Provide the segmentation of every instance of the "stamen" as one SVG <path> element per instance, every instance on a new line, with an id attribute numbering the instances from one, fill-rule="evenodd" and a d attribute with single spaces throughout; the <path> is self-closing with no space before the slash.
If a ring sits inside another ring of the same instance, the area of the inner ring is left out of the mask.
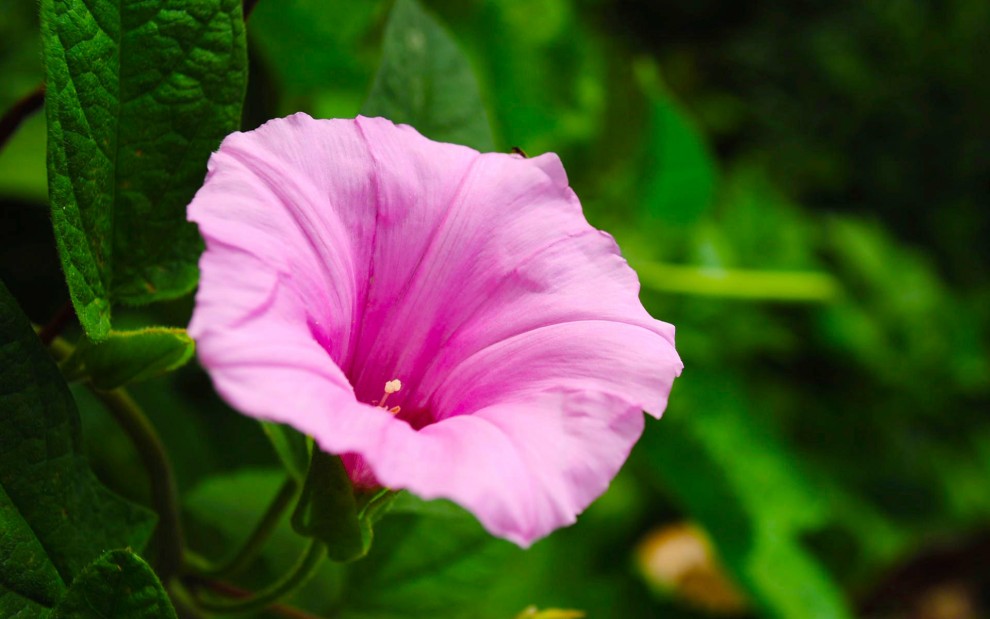
<path id="1" fill-rule="evenodd" d="M 400 407 L 396 406 L 389 409 L 385 404 L 388 396 L 401 390 L 402 384 L 399 379 L 394 379 L 386 382 L 384 390 L 384 395 L 381 400 L 373 403 L 387 410 L 392 414 L 396 414 L 400 411 Z"/>

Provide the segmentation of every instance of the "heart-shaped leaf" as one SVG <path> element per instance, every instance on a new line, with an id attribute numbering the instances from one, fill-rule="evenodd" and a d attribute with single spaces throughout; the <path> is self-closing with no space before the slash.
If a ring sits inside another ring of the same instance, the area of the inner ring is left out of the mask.
<path id="1" fill-rule="evenodd" d="M 424 135 L 434 140 L 463 144 L 485 152 L 493 149 L 492 133 L 482 102 L 479 87 L 467 59 L 449 34 L 414 0 L 398 0 L 393 8 L 385 30 L 382 61 L 362 113 L 368 116 L 383 116 L 395 122 L 410 124 Z"/>
<path id="2" fill-rule="evenodd" d="M 52 612 L 51 619 L 163 619 L 175 619 L 175 611 L 156 575 L 143 559 L 129 550 L 110 550 L 84 569 Z"/>
<path id="3" fill-rule="evenodd" d="M 52 619 L 176 619 L 176 614 L 161 583 L 146 562 L 129 550 L 111 550 L 101 556 L 82 571 L 59 602 L 51 615 Z"/>

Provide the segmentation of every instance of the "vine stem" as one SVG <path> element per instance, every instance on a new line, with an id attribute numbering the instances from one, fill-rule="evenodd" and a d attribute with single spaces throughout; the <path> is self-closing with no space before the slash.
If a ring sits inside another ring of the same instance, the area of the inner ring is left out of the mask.
<path id="1" fill-rule="evenodd" d="M 21 123 L 32 114 L 43 107 L 45 92 L 45 87 L 43 83 L 35 88 L 32 92 L 22 98 L 0 118 L 0 148 L 2 148 L 13 134 Z"/>
<path id="2" fill-rule="evenodd" d="M 323 619 L 323 618 L 296 607 L 281 603 L 273 603 L 265 609 L 269 613 L 287 619 Z M 211 581 L 203 581 L 204 586 L 217 593 L 232 598 L 248 598 L 254 595 L 251 591 L 236 586 L 226 582 L 209 580 Z"/>
<path id="3" fill-rule="evenodd" d="M 196 597 L 196 603 L 198 607 L 209 612 L 226 614 L 258 611 L 268 608 L 278 601 L 299 589 L 311 578 L 326 556 L 326 545 L 316 540 L 311 540 L 297 563 L 288 574 L 274 584 L 250 597 L 233 600 L 227 599 L 207 598 L 200 595 Z M 210 583 L 211 588 L 216 589 L 216 583 Z"/>
<path id="4" fill-rule="evenodd" d="M 169 457 L 157 432 L 137 402 L 122 388 L 110 391 L 96 389 L 92 384 L 86 384 L 96 397 L 102 402 L 132 442 L 149 478 L 152 506 L 159 519 L 155 531 L 155 546 L 158 551 L 155 568 L 161 581 L 167 584 L 182 566 L 184 543 L 175 481 Z M 74 347 L 61 337 L 53 337 L 49 349 L 57 361 L 63 361 L 73 353 Z"/>
<path id="5" fill-rule="evenodd" d="M 168 455 L 155 429 L 134 399 L 123 388 L 110 391 L 101 391 L 90 386 L 92 391 L 104 404 L 121 427 L 133 442 L 137 452 L 149 476 L 153 508 L 160 518 L 155 533 L 155 542 L 157 550 L 156 571 L 164 584 L 181 569 L 184 544 L 175 481 Z"/>
<path id="6" fill-rule="evenodd" d="M 220 563 L 212 564 L 197 556 L 189 553 L 185 556 L 183 571 L 201 578 L 216 578 L 234 575 L 246 568 L 268 540 L 287 509 L 298 495 L 299 483 L 290 475 L 282 485 L 272 502 L 242 547 L 233 555 Z"/>
<path id="7" fill-rule="evenodd" d="M 71 301 L 67 301 L 55 314 L 50 321 L 43 326 L 38 332 L 39 337 L 45 346 L 50 346 L 55 338 L 57 337 L 69 321 L 74 315 L 74 309 Z"/>

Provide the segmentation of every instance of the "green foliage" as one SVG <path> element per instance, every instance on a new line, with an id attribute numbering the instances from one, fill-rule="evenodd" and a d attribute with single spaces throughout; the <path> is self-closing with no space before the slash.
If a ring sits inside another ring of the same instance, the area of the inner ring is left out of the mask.
<path id="1" fill-rule="evenodd" d="M 9 616 L 25 613 L 41 614 L 45 607 L 50 607 L 63 593 L 65 586 L 54 565 L 47 557 L 41 542 L 5 491 L 0 486 L 0 550 L 3 558 L 0 562 L 0 610 Z"/>
<path id="2" fill-rule="evenodd" d="M 348 563 L 324 562 L 314 580 L 284 602 L 319 615 L 356 619 L 414 617 L 508 619 L 527 607 L 584 609 L 590 616 L 707 617 L 654 591 L 629 567 L 646 532 L 687 518 L 701 524 L 759 617 L 843 617 L 863 607 L 867 617 L 920 615 L 916 602 L 943 577 L 923 562 L 932 540 L 960 548 L 955 579 L 986 597 L 985 577 L 965 573 L 980 546 L 966 547 L 990 519 L 990 463 L 988 301 L 986 106 L 990 93 L 977 59 L 990 35 L 988 4 L 980 0 L 790 3 L 616 1 L 296 0 L 258 2 L 250 18 L 251 78 L 246 126 L 302 109 L 321 117 L 379 114 L 414 126 L 428 136 L 488 150 L 518 145 L 530 153 L 558 152 L 591 223 L 614 234 L 640 277 L 644 304 L 653 315 L 677 325 L 678 348 L 687 365 L 662 422 L 651 422 L 628 467 L 578 522 L 523 552 L 491 537 L 460 508 L 387 492 L 354 494 L 337 458 L 311 454 L 313 441 L 288 427 L 246 419 L 223 405 L 194 363 L 155 381 L 134 382 L 185 364 L 193 348 L 179 331 L 142 328 L 147 324 L 187 325 L 191 298 L 144 307 L 143 303 L 183 296 L 194 286 L 199 240 L 183 214 L 221 137 L 238 128 L 247 70 L 241 6 L 230 0 L 183 0 L 154 4 L 41 0 L 41 19 L 31 2 L 0 5 L 0 112 L 47 80 L 47 114 L 28 118 L 0 151 L 0 273 L 34 322 L 46 323 L 68 289 L 85 333 L 63 373 L 107 389 L 127 383 L 166 442 L 182 495 L 189 549 L 210 558 L 233 557 L 289 474 L 307 488 L 294 520 L 284 514 L 254 563 L 228 576 L 235 586 L 259 592 L 290 570 L 313 535 Z M 148 478 L 133 444 L 86 385 L 73 386 L 87 440 L 83 445 L 73 396 L 11 300 L 0 294 L 0 616 L 51 616 L 53 608 L 140 617 L 138 609 L 101 607 L 127 589 L 161 602 L 162 589 L 141 559 L 121 548 L 143 549 L 152 516 L 106 490 L 147 502 Z M 897 566 L 919 560 L 928 577 L 874 606 L 865 605 Z"/>
<path id="3" fill-rule="evenodd" d="M 70 380 L 83 379 L 88 380 L 99 389 L 110 390 L 172 371 L 186 364 L 192 357 L 195 351 L 195 344 L 183 329 L 152 327 L 134 331 L 111 331 L 107 339 L 96 344 L 85 338 L 78 344 L 73 353 L 62 365 L 63 374 Z"/>
<path id="4" fill-rule="evenodd" d="M 47 179 L 45 171 L 45 153 L 46 131 L 44 116 L 39 114 L 26 120 L 0 152 L 0 192 L 6 195 L 43 203 L 47 197 Z"/>
<path id="5" fill-rule="evenodd" d="M 448 617 L 471 617 L 486 612 L 478 602 L 494 581 L 502 575 L 507 559 L 522 552 L 503 541 L 492 539 L 469 513 L 454 505 L 443 501 L 425 503 L 404 493 L 395 502 L 390 512 L 377 526 L 375 545 L 365 559 L 350 566 L 346 574 L 347 585 L 340 605 L 344 617 L 386 619 Z"/>
<path id="6" fill-rule="evenodd" d="M 277 455 L 288 472 L 301 483 L 305 479 L 309 468 L 311 458 L 309 440 L 305 435 L 288 426 L 271 422 L 260 422 L 265 434 L 269 439 Z"/>
<path id="7" fill-rule="evenodd" d="M 196 261 L 202 247 L 194 226 L 185 221 L 185 208 L 203 177 L 206 159 L 224 136 L 238 127 L 246 80 L 245 39 L 238 0 L 184 1 L 165 8 L 157 4 L 45 0 L 42 4 L 42 25 L 47 81 L 48 158 L 49 188 L 55 234 L 72 299 L 83 327 L 95 342 L 109 336 L 111 302 L 142 303 L 179 296 L 191 290 L 196 281 Z"/>
<path id="8" fill-rule="evenodd" d="M 482 104 L 476 79 L 467 60 L 448 33 L 413 0 L 398 0 L 393 8 L 385 30 L 381 63 L 370 94 L 361 111 L 368 116 L 383 116 L 397 123 L 409 124 L 431 139 L 468 145 L 482 151 L 491 151 L 494 146 L 488 121 Z"/>
<path id="9" fill-rule="evenodd" d="M 306 95 L 318 91 L 331 90 L 351 99 L 352 108 L 359 105 L 366 89 L 369 69 L 373 67 L 378 55 L 362 44 L 373 24 L 388 4 L 369 0 L 356 3 L 328 2 L 320 0 L 286 0 L 278 3 L 259 2 L 252 14 L 249 24 L 249 32 L 253 44 L 257 44 L 277 75 L 282 96 Z"/>
<path id="10" fill-rule="evenodd" d="M 0 410 L 4 411 L 0 436 L 0 516 L 0 545 L 5 550 L 0 556 L 0 614 L 8 616 L 40 606 L 51 606 L 61 591 L 107 548 L 130 547 L 142 550 L 150 535 L 154 521 L 151 514 L 111 493 L 96 480 L 82 456 L 78 414 L 66 384 L 6 288 L 0 285 Z"/>
<path id="11" fill-rule="evenodd" d="M 82 571 L 51 614 L 52 619 L 176 619 L 176 614 L 161 584 L 153 571 L 139 556 L 128 550 L 113 550 L 105 553 Z"/>
<path id="12" fill-rule="evenodd" d="M 366 554 L 371 544 L 370 528 L 362 522 L 353 487 L 339 456 L 327 454 L 314 448 L 308 474 L 305 481 L 300 499 L 292 516 L 292 526 L 297 533 L 320 540 L 326 545 L 328 557 L 336 561 L 350 561 Z"/>
<path id="13" fill-rule="evenodd" d="M 648 154 L 652 170 L 644 180 L 645 194 L 643 204 L 651 213 L 675 225 L 694 223 L 712 204 L 716 183 L 716 173 L 712 162 L 697 132 L 669 99 L 660 99 L 651 105 L 651 128 L 656 136 L 649 142 L 656 147 Z"/>
<path id="14" fill-rule="evenodd" d="M 669 492 L 711 535 L 728 567 L 770 616 L 782 618 L 818 617 L 839 619 L 852 616 L 845 605 L 842 594 L 815 558 L 801 546 L 800 535 L 822 525 L 827 515 L 827 504 L 800 470 L 798 462 L 776 438 L 756 424 L 749 413 L 738 406 L 739 395 L 724 376 L 708 375 L 699 369 L 678 383 L 677 400 L 662 428 L 655 428 L 644 436 L 644 458 Z M 694 414 L 677 414 L 684 409 L 694 409 Z"/>
<path id="15" fill-rule="evenodd" d="M 641 63 L 636 67 L 642 87 L 648 92 L 649 108 L 649 129 L 652 136 L 648 139 L 644 164 L 645 174 L 642 180 L 643 191 L 642 204 L 650 214 L 673 226 L 682 226 L 695 223 L 713 204 L 717 183 L 717 170 L 702 137 L 683 111 L 675 105 L 669 94 L 663 92 L 654 66 Z"/>

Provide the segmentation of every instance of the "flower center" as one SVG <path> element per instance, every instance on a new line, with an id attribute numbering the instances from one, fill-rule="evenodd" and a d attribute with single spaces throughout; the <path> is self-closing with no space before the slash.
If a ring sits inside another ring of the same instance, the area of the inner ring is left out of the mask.
<path id="1" fill-rule="evenodd" d="M 380 401 L 373 401 L 373 404 L 387 410 L 393 414 L 398 414 L 401 409 L 398 405 L 391 408 L 386 407 L 386 403 L 388 396 L 401 390 L 402 384 L 399 379 L 392 379 L 394 380 L 387 381 L 384 388 L 384 394 Z"/>

